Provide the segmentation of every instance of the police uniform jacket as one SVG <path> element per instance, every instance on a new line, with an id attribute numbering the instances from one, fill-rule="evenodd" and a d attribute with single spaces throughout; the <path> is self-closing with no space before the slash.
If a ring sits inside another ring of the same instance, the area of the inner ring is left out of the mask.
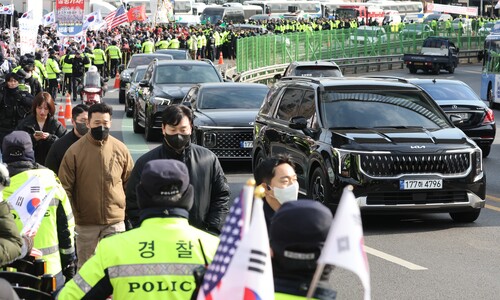
<path id="1" fill-rule="evenodd" d="M 66 134 L 66 128 L 56 119 L 52 116 L 48 117 L 44 124 L 43 128 L 40 128 L 35 115 L 29 115 L 18 124 L 17 129 L 19 130 L 26 131 L 30 136 L 32 140 L 33 145 L 33 149 L 35 153 L 35 161 L 40 164 L 44 165 L 46 157 L 53 143 L 61 137 Z M 36 131 L 42 131 L 47 132 L 50 134 L 48 138 L 44 140 L 43 139 L 38 141 L 35 140 L 33 135 Z"/>
<path id="2" fill-rule="evenodd" d="M 71 202 L 77 225 L 106 225 L 113 224 L 123 221 L 125 216 L 125 188 L 134 164 L 128 149 L 122 142 L 110 135 L 106 140 L 100 141 L 95 139 L 88 133 L 70 146 L 63 158 L 58 174 L 62 184 L 66 191 Z"/>
<path id="3" fill-rule="evenodd" d="M 19 161 L 8 164 L 9 173 L 11 174 L 11 185 L 3 190 L 5 199 L 10 196 L 32 177 L 38 177 L 45 188 L 46 194 L 55 188 L 55 195 L 50 201 L 49 207 L 43 218 L 35 238 L 33 247 L 41 251 L 43 254 L 42 258 L 47 262 L 47 273 L 55 275 L 59 272 L 76 258 L 74 244 L 74 229 L 75 225 L 71 207 L 66 194 L 55 174 L 50 170 L 45 168 L 41 165 L 26 161 Z M 23 225 L 19 217 L 15 217 L 18 229 L 21 231 Z M 13 215 L 17 216 L 17 212 L 13 211 Z"/>
<path id="4" fill-rule="evenodd" d="M 204 265 L 203 252 L 209 262 L 212 260 L 219 242 L 218 238 L 195 228 L 189 225 L 186 219 L 178 217 L 159 217 L 144 220 L 139 228 L 103 239 L 98 245 L 94 256 L 87 261 L 72 280 L 68 282 L 56 299 L 105 299 L 111 295 L 116 299 L 142 300 L 153 299 L 182 299 L 189 300 L 195 288 L 193 270 L 197 267 Z M 204 246 L 201 252 L 200 242 Z"/>
<path id="5" fill-rule="evenodd" d="M 138 159 L 130 177 L 129 183 L 127 186 L 127 203 L 126 208 L 127 218 L 133 223 L 137 223 L 139 213 L 136 195 L 136 186 L 140 181 L 141 176 L 144 165 L 151 160 L 160 159 L 175 159 L 185 162 L 189 171 L 190 181 L 194 189 L 194 203 L 189 213 L 189 220 L 190 224 L 200 229 L 210 231 L 215 233 L 219 232 L 229 210 L 228 205 L 230 198 L 230 192 L 228 184 L 222 168 L 215 154 L 204 147 L 192 144 L 180 155 L 167 146 L 164 140 L 163 144 L 145 154 Z"/>

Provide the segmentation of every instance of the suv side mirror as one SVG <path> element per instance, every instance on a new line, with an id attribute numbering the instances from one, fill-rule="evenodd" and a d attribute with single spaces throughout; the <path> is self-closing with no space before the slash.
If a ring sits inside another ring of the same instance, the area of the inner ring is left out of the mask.
<path id="1" fill-rule="evenodd" d="M 142 87 L 149 87 L 149 81 L 147 80 L 142 80 L 139 82 L 139 86 Z"/>
<path id="2" fill-rule="evenodd" d="M 275 81 L 276 80 L 280 80 L 282 78 L 282 74 L 277 74 L 275 75 L 274 76 Z"/>
<path id="3" fill-rule="evenodd" d="M 290 121 L 289 126 L 290 128 L 299 130 L 303 130 L 307 128 L 307 121 L 304 117 L 300 116 L 296 116 L 298 117 L 292 117 Z"/>

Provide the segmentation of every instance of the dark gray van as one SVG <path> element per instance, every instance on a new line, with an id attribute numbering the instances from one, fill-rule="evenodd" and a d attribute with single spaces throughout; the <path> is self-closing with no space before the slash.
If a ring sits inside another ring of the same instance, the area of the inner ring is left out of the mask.
<path id="1" fill-rule="evenodd" d="M 244 11 L 242 7 L 234 7 L 212 6 L 207 6 L 204 10 L 200 18 L 202 23 L 207 23 L 216 24 L 219 20 L 223 22 L 227 23 L 231 22 L 235 24 L 238 23 L 245 23 L 245 18 Z"/>

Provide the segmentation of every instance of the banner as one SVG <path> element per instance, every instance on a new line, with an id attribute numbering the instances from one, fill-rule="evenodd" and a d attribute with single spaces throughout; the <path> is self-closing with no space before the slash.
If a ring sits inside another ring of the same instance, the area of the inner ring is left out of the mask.
<path id="1" fill-rule="evenodd" d="M 20 54 L 23 55 L 27 53 L 31 53 L 34 54 L 36 47 L 37 38 L 38 34 L 38 22 L 27 17 L 25 18 L 18 18 L 19 28 L 20 42 L 19 46 L 20 50 Z"/>
<path id="2" fill-rule="evenodd" d="M 58 26 L 58 35 L 63 36 L 75 36 L 83 34 L 83 28 L 84 6 L 84 0 L 75 0 L 69 1 L 61 0 L 57 0 L 56 5 L 56 18 Z"/>
<path id="3" fill-rule="evenodd" d="M 129 9 L 128 14 L 128 16 L 129 22 L 136 21 L 143 22 L 147 20 L 145 5 L 141 5 L 141 6 L 134 7 Z"/>

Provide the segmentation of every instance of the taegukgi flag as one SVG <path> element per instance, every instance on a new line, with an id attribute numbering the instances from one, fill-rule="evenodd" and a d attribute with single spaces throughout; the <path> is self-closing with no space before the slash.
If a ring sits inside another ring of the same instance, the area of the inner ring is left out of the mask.
<path id="1" fill-rule="evenodd" d="M 347 186 L 344 190 L 331 227 L 325 243 L 324 247 L 318 260 L 318 265 L 323 264 L 329 264 L 338 266 L 351 271 L 358 275 L 364 287 L 365 291 L 364 300 L 370 299 L 371 292 L 369 266 L 364 246 L 363 231 L 360 210 L 352 190 L 352 186 Z"/>

